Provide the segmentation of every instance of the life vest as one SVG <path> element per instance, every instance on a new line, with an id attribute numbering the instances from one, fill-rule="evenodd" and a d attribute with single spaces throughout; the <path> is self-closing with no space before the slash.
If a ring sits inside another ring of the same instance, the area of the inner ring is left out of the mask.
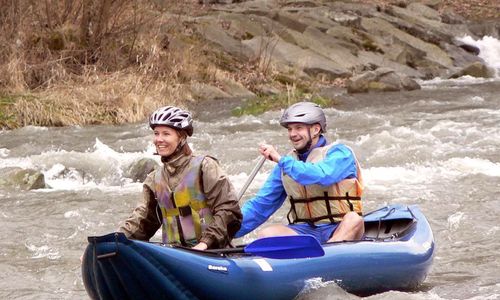
<path id="1" fill-rule="evenodd" d="M 204 156 L 197 156 L 192 159 L 189 165 L 181 176 L 182 179 L 172 192 L 168 185 L 168 177 L 165 172 L 165 168 L 159 168 L 156 172 L 154 179 L 154 192 L 162 214 L 162 239 L 163 243 L 177 243 L 186 246 L 192 246 L 198 243 L 202 233 L 208 224 L 212 222 L 213 218 L 211 211 L 207 206 L 206 199 L 201 189 L 201 166 Z"/>
<path id="2" fill-rule="evenodd" d="M 341 181 L 330 186 L 324 186 L 317 184 L 302 186 L 282 171 L 282 181 L 289 200 L 291 204 L 290 210 L 287 216 L 289 223 L 305 222 L 313 225 L 316 223 L 331 223 L 340 222 L 345 214 L 352 210 L 362 216 L 362 209 L 361 196 L 363 190 L 361 172 L 358 161 L 350 148 L 356 162 L 357 174 L 358 178 L 349 178 Z M 314 148 L 308 156 L 306 162 L 314 163 L 324 160 L 328 151 L 333 145 L 332 144 L 322 147 Z M 298 160 L 297 152 L 293 151 L 289 155 Z"/>

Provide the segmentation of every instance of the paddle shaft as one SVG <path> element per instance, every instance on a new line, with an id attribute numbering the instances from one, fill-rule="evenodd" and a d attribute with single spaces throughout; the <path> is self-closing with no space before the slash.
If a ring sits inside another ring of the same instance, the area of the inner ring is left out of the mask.
<path id="1" fill-rule="evenodd" d="M 266 159 L 264 156 L 261 156 L 257 164 L 252 171 L 249 177 L 242 188 L 241 189 L 238 195 L 238 201 L 241 200 L 241 199 L 243 195 L 246 191 L 248 187 L 251 183 L 260 169 L 264 163 Z"/>

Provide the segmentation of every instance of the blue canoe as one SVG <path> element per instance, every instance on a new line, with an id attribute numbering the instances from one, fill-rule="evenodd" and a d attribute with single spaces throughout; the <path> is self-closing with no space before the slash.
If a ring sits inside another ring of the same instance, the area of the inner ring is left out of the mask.
<path id="1" fill-rule="evenodd" d="M 432 231 L 426 219 L 417 206 L 389 205 L 365 215 L 366 234 L 364 240 L 352 242 L 340 242 L 318 245 L 320 252 L 315 252 L 314 245 L 305 245 L 305 251 L 292 258 L 294 249 L 274 248 L 272 244 L 256 244 L 229 250 L 225 249 L 205 252 L 161 244 L 130 240 L 121 233 L 114 233 L 98 237 L 90 237 L 83 259 L 82 270 L 85 288 L 92 299 L 293 299 L 313 281 L 334 282 L 347 291 L 359 295 L 367 295 L 392 290 L 413 291 L 423 282 L 431 268 L 435 247 Z M 291 238 L 291 244 L 297 243 Z"/>

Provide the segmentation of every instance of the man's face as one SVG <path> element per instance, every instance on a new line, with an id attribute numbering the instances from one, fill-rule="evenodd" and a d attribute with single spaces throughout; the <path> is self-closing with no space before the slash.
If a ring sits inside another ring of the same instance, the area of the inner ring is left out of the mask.
<path id="1" fill-rule="evenodd" d="M 288 131 L 288 136 L 294 148 L 299 151 L 300 150 L 305 148 L 306 147 L 309 140 L 313 135 L 313 133 L 309 131 L 311 130 L 312 126 L 307 124 L 301 123 L 289 123 L 287 127 Z"/>

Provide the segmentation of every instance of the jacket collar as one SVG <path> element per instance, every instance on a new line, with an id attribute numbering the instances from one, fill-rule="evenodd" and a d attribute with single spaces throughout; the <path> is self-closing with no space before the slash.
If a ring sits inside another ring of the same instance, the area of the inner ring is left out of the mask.
<path id="1" fill-rule="evenodd" d="M 179 151 L 180 152 L 174 155 L 176 156 L 166 157 L 162 157 L 161 160 L 163 162 L 165 170 L 166 170 L 169 175 L 174 175 L 181 171 L 182 170 L 188 165 L 190 161 L 193 156 L 191 155 L 185 155 Z"/>
<path id="2" fill-rule="evenodd" d="M 327 142 L 324 136 L 322 135 L 320 135 L 320 136 L 317 143 L 313 146 L 306 152 L 301 154 L 297 152 L 298 156 L 300 160 L 305 162 L 306 161 L 308 156 L 314 148 L 321 147 L 325 146 Z"/>

